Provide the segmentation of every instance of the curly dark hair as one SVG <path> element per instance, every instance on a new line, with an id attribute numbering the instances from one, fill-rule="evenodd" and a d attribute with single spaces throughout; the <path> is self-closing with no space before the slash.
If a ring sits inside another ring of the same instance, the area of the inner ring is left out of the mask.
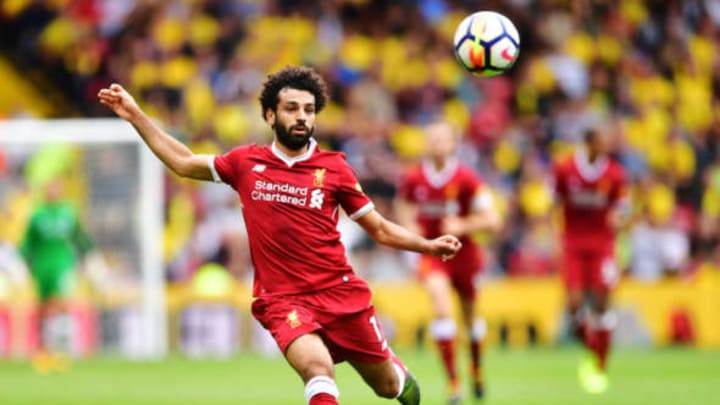
<path id="1" fill-rule="evenodd" d="M 263 118 L 266 118 L 265 114 L 268 109 L 275 111 L 279 102 L 279 92 L 285 88 L 289 88 L 308 91 L 314 95 L 315 101 L 315 110 L 317 114 L 323 109 L 328 98 L 327 85 L 323 79 L 313 68 L 305 66 L 288 66 L 283 69 L 275 73 L 269 75 L 263 85 L 262 93 L 259 98 L 261 105 Z"/>

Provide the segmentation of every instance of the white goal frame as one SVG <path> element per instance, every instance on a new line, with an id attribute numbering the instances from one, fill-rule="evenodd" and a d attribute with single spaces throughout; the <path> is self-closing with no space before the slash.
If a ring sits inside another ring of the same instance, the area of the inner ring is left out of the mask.
<path id="1" fill-rule="evenodd" d="M 133 219 L 136 223 L 138 245 L 141 253 L 140 266 L 142 285 L 141 292 L 142 332 L 142 358 L 159 358 L 167 355 L 167 322 L 164 273 L 159 243 L 163 239 L 164 167 L 135 132 L 131 125 L 120 119 L 54 119 L 48 120 L 18 119 L 16 120 L 0 121 L 0 145 L 45 144 L 69 144 L 82 145 L 115 143 L 139 145 L 139 196 Z"/>

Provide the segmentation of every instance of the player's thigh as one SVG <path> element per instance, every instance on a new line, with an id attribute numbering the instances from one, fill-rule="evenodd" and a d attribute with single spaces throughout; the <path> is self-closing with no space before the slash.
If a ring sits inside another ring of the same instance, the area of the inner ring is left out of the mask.
<path id="1" fill-rule="evenodd" d="M 394 368 L 394 362 L 390 359 L 386 360 L 378 363 L 370 363 L 354 360 L 348 361 L 356 371 L 360 374 L 363 379 L 374 391 L 379 396 L 389 398 L 395 397 L 400 390 L 398 376 Z"/>
<path id="2" fill-rule="evenodd" d="M 468 328 L 469 331 L 475 319 L 475 311 L 476 295 L 468 296 L 460 295 L 460 304 L 463 320 L 465 324 Z"/>
<path id="3" fill-rule="evenodd" d="M 316 313 L 301 303 L 296 300 L 280 297 L 265 298 L 261 297 L 254 300 L 252 304 L 252 314 L 261 324 L 264 328 L 270 332 L 282 353 L 286 354 L 291 344 L 301 337 L 305 335 L 318 332 L 322 327 L 316 318 Z"/>
<path id="4" fill-rule="evenodd" d="M 333 360 L 327 347 L 320 336 L 314 333 L 309 333 L 296 338 L 287 348 L 285 355 L 288 362 L 296 371 L 300 375 L 304 382 L 307 382 L 314 377 L 319 376 L 323 376 L 334 377 L 334 365 Z"/>
<path id="5" fill-rule="evenodd" d="M 582 304 L 583 294 L 585 288 L 584 275 L 584 260 L 582 254 L 577 250 L 565 247 L 562 257 L 562 274 L 566 292 L 566 297 L 569 307 L 573 308 L 577 308 Z"/>
<path id="6" fill-rule="evenodd" d="M 391 353 L 380 323 L 377 317 L 373 305 L 353 314 L 331 315 L 323 323 L 322 336 L 328 347 L 333 358 L 338 362 L 344 360 L 374 364 L 383 362 L 391 357 Z"/>
<path id="7" fill-rule="evenodd" d="M 604 312 L 609 308 L 610 294 L 617 285 L 620 277 L 620 271 L 612 251 L 608 250 L 592 257 L 590 265 L 591 267 L 590 293 L 591 303 L 593 310 L 600 313 Z"/>
<path id="8" fill-rule="evenodd" d="M 441 267 L 425 273 L 422 281 L 429 295 L 436 317 L 448 317 L 452 315 L 452 282 L 449 275 Z"/>

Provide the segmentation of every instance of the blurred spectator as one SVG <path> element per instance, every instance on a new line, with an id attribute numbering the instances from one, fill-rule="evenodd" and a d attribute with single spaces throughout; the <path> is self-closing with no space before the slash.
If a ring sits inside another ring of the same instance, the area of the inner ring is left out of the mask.
<path id="1" fill-rule="evenodd" d="M 667 275 L 671 275 L 679 273 L 687 263 L 689 252 L 689 236 L 674 224 L 673 217 L 676 211 L 675 198 L 668 187 L 658 182 L 652 182 L 642 189 L 643 191 L 645 202 L 641 219 L 634 224 L 630 233 L 631 249 L 630 274 L 636 279 L 647 282 L 656 281 Z"/>
<path id="2" fill-rule="evenodd" d="M 302 1 L 206 0 L 176 2 L 101 0 L 41 2 L 29 1 L 3 2 L 0 8 L 0 49 L 28 78 L 46 90 L 61 114 L 97 116 L 108 113 L 94 101 L 96 90 L 114 80 L 127 85 L 147 110 L 195 149 L 215 153 L 240 143 L 265 142 L 268 135 L 255 101 L 264 74 L 288 64 L 310 64 L 320 69 L 330 85 L 332 100 L 322 117 L 316 136 L 323 145 L 346 153 L 368 193 L 390 210 L 398 174 L 426 150 L 418 127 L 439 115 L 465 131 L 460 155 L 503 194 L 520 193 L 508 205 L 506 231 L 497 234 L 491 244 L 505 246 L 499 256 L 504 268 L 522 274 L 522 268 L 552 269 L 552 220 L 543 185 L 553 160 L 571 150 L 585 128 L 607 120 L 618 134 L 617 155 L 636 188 L 647 178 L 663 178 L 666 193 L 675 199 L 671 222 L 658 221 L 644 214 L 633 230 L 635 249 L 631 274 L 654 278 L 659 268 L 683 266 L 684 248 L 654 264 L 645 259 L 656 246 L 644 238 L 678 238 L 682 247 L 689 240 L 691 262 L 707 258 L 720 239 L 720 174 L 718 152 L 720 136 L 720 55 L 719 50 L 720 2 L 712 0 L 686 2 L 643 0 L 608 2 L 590 0 L 563 2 L 533 0 L 490 3 L 486 6 L 507 15 L 520 30 L 522 41 L 519 63 L 509 74 L 492 80 L 470 77 L 453 59 L 451 41 L 456 24 L 474 8 L 468 1 L 448 0 L 401 2 L 342 0 Z M 182 279 L 192 273 L 194 260 L 179 260 L 180 252 L 199 237 L 198 261 L 207 260 L 216 247 L 236 242 L 209 240 L 202 236 L 219 221 L 214 211 L 228 206 L 212 203 L 223 193 L 218 188 L 200 191 L 198 184 L 169 185 L 165 259 L 172 262 L 171 275 Z M 525 154 L 538 156 L 529 175 Z"/>

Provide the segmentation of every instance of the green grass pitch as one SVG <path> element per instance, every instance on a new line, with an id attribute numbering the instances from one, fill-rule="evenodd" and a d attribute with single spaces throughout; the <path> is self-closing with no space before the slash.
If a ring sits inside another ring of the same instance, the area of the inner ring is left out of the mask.
<path id="1" fill-rule="evenodd" d="M 227 361 L 193 360 L 175 357 L 159 362 L 133 362 L 110 358 L 100 358 L 77 361 L 69 373 L 44 375 L 35 374 L 27 363 L 15 361 L 0 362 L 0 405 L 76 405 L 83 404 L 106 405 L 226 405 L 304 404 L 302 384 L 282 359 L 268 359 L 250 355 L 242 355 Z M 502 351 L 494 349 L 486 355 L 485 366 L 488 396 L 484 403 L 490 405 L 563 404 L 720 404 L 720 352 L 671 349 L 652 351 L 621 351 L 614 353 L 611 362 L 611 387 L 608 393 L 596 396 L 585 395 L 576 384 L 575 367 L 579 353 L 575 348 Z M 419 379 L 423 392 L 423 405 L 444 405 L 445 385 L 434 351 L 426 350 L 422 352 L 407 351 L 399 353 Z M 336 371 L 343 405 L 391 404 L 396 402 L 376 398 L 349 366 L 341 364 Z M 458 364 L 464 369 L 467 364 L 463 361 Z"/>

